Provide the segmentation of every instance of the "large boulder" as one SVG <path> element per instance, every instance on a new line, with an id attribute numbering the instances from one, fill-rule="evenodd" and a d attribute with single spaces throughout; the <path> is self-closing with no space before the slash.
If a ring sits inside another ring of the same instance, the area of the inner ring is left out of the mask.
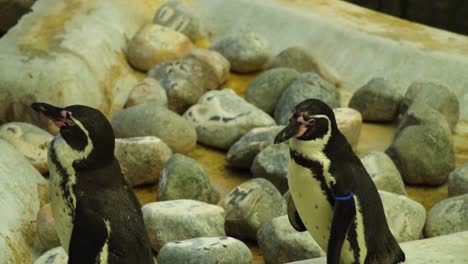
<path id="1" fill-rule="evenodd" d="M 428 214 L 425 227 L 424 228 L 424 233 L 426 237 L 431 237 L 450 234 L 453 233 L 465 231 L 468 231 L 468 194 L 457 196 L 442 200 L 432 207 Z"/>

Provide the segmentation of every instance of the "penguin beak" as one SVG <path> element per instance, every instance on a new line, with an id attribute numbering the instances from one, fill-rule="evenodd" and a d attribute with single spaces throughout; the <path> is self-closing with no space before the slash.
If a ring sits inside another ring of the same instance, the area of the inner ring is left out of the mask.
<path id="1" fill-rule="evenodd" d="M 60 108 L 49 104 L 40 102 L 36 102 L 31 105 L 32 108 L 36 111 L 42 113 L 49 119 L 58 127 L 60 128 L 65 127 L 72 124 L 73 122 L 70 118 L 70 113 L 65 110 L 64 108 Z"/>
<path id="2" fill-rule="evenodd" d="M 302 124 L 297 122 L 289 122 L 287 126 L 281 131 L 279 132 L 274 141 L 274 144 L 278 144 L 286 141 L 293 137 L 295 137 L 298 133 Z"/>

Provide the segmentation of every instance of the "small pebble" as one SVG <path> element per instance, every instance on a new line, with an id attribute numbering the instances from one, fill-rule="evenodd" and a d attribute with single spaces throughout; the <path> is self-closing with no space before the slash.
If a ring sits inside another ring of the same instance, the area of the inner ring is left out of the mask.
<path id="1" fill-rule="evenodd" d="M 465 163 L 456 169 L 452 172 L 450 174 L 448 178 L 448 193 L 450 197 L 455 196 L 461 195 L 468 194 L 468 162 L 465 162 Z"/>
<path id="2" fill-rule="evenodd" d="M 152 102 L 157 103 L 163 106 L 167 107 L 168 103 L 167 95 L 165 91 L 159 83 L 158 81 L 152 78 L 146 78 L 141 81 L 135 86 L 130 94 L 128 99 L 125 105 L 126 108 L 136 105 L 141 104 L 148 102 Z"/>
<path id="3" fill-rule="evenodd" d="M 37 217 L 37 236 L 39 241 L 41 245 L 41 248 L 47 250 L 61 246 L 61 245 L 56 229 L 56 224 L 52 214 L 50 204 L 45 204 L 47 205 L 42 206 L 39 211 Z"/>
<path id="4" fill-rule="evenodd" d="M 289 147 L 286 143 L 271 145 L 262 150 L 256 157 L 251 168 L 251 172 L 254 178 L 264 178 L 270 181 L 281 193 L 285 193 L 288 189 L 288 183 L 287 178 L 289 155 Z"/>
<path id="5" fill-rule="evenodd" d="M 68 262 L 68 256 L 63 247 L 60 246 L 49 250 L 46 252 L 33 263 L 35 264 L 67 264 Z"/>

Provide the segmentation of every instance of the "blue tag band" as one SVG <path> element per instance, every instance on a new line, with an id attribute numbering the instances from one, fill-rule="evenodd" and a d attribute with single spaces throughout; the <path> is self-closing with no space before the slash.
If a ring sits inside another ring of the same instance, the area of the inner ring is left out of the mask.
<path id="1" fill-rule="evenodd" d="M 344 201 L 348 200 L 352 198 L 354 194 L 355 193 L 351 192 L 348 195 L 344 196 L 337 196 L 336 195 L 335 200 L 340 201 Z"/>

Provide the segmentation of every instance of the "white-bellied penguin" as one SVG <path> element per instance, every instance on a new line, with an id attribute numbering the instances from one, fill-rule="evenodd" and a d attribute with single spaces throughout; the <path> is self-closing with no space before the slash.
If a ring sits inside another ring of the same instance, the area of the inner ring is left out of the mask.
<path id="1" fill-rule="evenodd" d="M 143 221 L 141 206 L 134 193 L 121 171 L 118 161 L 114 157 L 115 138 L 111 125 L 105 116 L 99 111 L 90 107 L 79 105 L 75 105 L 62 108 L 43 103 L 33 103 L 31 108 L 42 113 L 51 120 L 60 128 L 60 132 L 51 142 L 48 153 L 48 161 L 50 173 L 49 191 L 52 211 L 55 220 L 59 238 L 69 257 L 68 263 L 87 264 L 128 264 L 132 263 L 153 264 L 154 260 L 147 233 Z"/>
<path id="2" fill-rule="evenodd" d="M 290 193 L 297 211 L 288 209 L 289 218 L 295 228 L 301 230 L 305 227 L 321 247 L 327 251 L 327 264 L 352 264 L 356 263 L 375 264 L 393 264 L 405 261 L 405 256 L 389 229 L 384 212 L 382 202 L 376 187 L 360 160 L 355 154 L 346 139 L 338 129 L 332 109 L 322 101 L 315 99 L 309 99 L 300 103 L 293 108 L 288 125 L 275 137 L 275 143 L 280 143 L 289 140 L 290 152 L 290 158 L 288 166 L 288 183 Z"/>

